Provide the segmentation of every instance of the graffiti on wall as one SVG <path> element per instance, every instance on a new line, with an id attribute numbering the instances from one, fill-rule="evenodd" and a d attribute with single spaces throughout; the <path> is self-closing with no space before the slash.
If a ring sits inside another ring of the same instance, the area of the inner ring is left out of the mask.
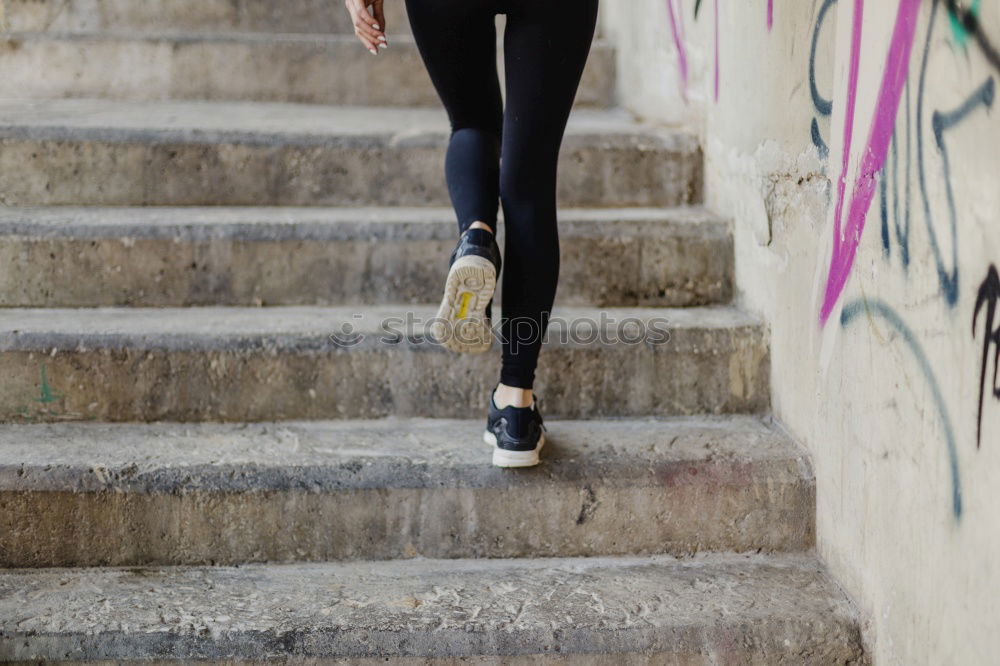
<path id="1" fill-rule="evenodd" d="M 688 93 L 689 75 L 688 56 L 684 29 L 682 0 L 666 0 L 668 15 L 672 38 L 675 50 L 682 98 L 686 105 L 688 102 Z M 713 0 L 713 68 L 712 91 L 714 101 L 718 102 L 720 87 L 719 24 L 720 7 L 719 0 Z M 767 28 L 771 29 L 773 22 L 773 0 L 767 0 Z M 694 17 L 697 21 L 701 7 L 701 0 L 694 0 Z"/>
<path id="2" fill-rule="evenodd" d="M 821 31 L 830 10 L 837 0 L 824 0 L 818 10 L 811 38 L 808 66 L 808 78 L 811 98 L 816 115 L 811 119 L 810 130 L 811 138 L 821 158 L 825 160 L 830 152 L 828 146 L 821 135 L 819 124 L 819 118 L 828 117 L 832 114 L 832 100 L 822 96 L 818 88 L 816 76 L 816 58 Z"/>
<path id="3" fill-rule="evenodd" d="M 667 0 L 667 7 L 672 37 L 675 47 L 682 99 L 687 103 L 688 73 L 687 50 L 684 38 L 683 14 L 679 5 L 680 0 Z"/>
<path id="4" fill-rule="evenodd" d="M 865 147 L 862 152 L 857 175 L 849 201 L 845 197 L 853 135 L 859 72 L 864 0 L 855 0 L 852 29 L 847 99 L 843 136 L 843 157 L 838 181 L 833 233 L 833 248 L 820 315 L 821 322 L 826 322 L 840 296 L 852 267 L 870 206 L 874 197 L 877 182 L 887 154 L 903 89 L 907 76 L 921 0 L 900 0 L 894 27 L 883 69 L 883 75 Z M 845 202 L 847 207 L 846 220 L 844 214 Z"/>
<path id="5" fill-rule="evenodd" d="M 818 322 L 824 327 L 845 294 L 869 214 L 881 222 L 879 239 L 884 260 L 908 275 L 913 257 L 927 255 L 937 283 L 937 296 L 948 311 L 956 309 L 964 289 L 959 264 L 959 218 L 961 187 L 952 172 L 956 139 L 962 138 L 963 126 L 993 109 L 996 92 L 996 73 L 1000 71 L 1000 56 L 981 23 L 983 9 L 980 0 L 895 0 L 887 45 L 881 54 L 862 52 L 865 36 L 865 0 L 841 0 L 850 3 L 849 46 L 842 127 L 830 128 L 834 100 L 831 93 L 822 90 L 817 75 L 821 40 L 830 37 L 831 16 L 839 0 L 816 0 L 808 54 L 808 86 L 814 112 L 808 126 L 810 139 L 825 164 L 828 159 L 831 132 L 841 140 L 842 154 L 838 164 L 825 166 L 837 175 L 831 199 L 833 217 L 831 250 L 822 280 Z M 844 305 L 839 324 L 848 328 L 863 311 L 871 321 L 882 321 L 904 342 L 933 396 L 936 416 L 943 430 L 952 486 L 952 511 L 957 518 L 961 515 L 961 482 L 953 417 L 922 342 L 897 309 L 884 301 L 853 300 Z M 979 286 L 972 331 L 982 349 L 976 429 L 977 449 L 981 445 L 984 413 L 991 401 L 1000 399 L 1000 277 L 993 267 Z M 963 93 L 932 85 L 928 76 L 938 58 L 981 57 L 988 65 L 988 73 Z M 681 81 L 687 92 L 689 59 L 685 44 L 682 0 L 667 0 Z M 720 2 L 705 3 L 713 49 L 711 93 L 718 101 L 720 80 L 719 41 Z M 870 117 L 858 114 L 859 79 L 877 64 L 877 88 Z M 773 28 L 775 10 L 773 0 L 761 0 L 769 33 Z M 698 21 L 703 2 L 694 0 L 694 18 Z M 952 49 L 931 48 L 950 37 Z M 910 234 L 914 224 L 928 233 Z"/>
<path id="6" fill-rule="evenodd" d="M 1000 400 L 1000 379 L 998 375 L 1000 363 L 1000 318 L 998 318 L 998 302 L 1000 302 L 1000 276 L 995 265 L 991 264 L 983 281 L 979 287 L 974 310 L 972 326 L 974 340 L 977 336 L 979 317 L 982 311 L 982 355 L 979 382 L 979 391 L 976 428 L 977 448 L 981 448 L 982 432 L 982 423 L 985 395 L 987 387 L 987 375 L 990 362 L 990 354 L 992 349 L 992 365 L 993 371 L 991 393 L 994 399 Z"/>
<path id="7" fill-rule="evenodd" d="M 891 255 L 890 215 L 904 271 L 909 266 L 910 250 L 911 197 L 910 188 L 911 168 L 915 168 L 920 195 L 920 204 L 942 296 L 949 307 L 954 307 L 959 299 L 958 227 L 950 157 L 946 136 L 977 111 L 991 108 L 995 95 L 995 81 L 991 75 L 964 99 L 959 101 L 953 108 L 933 111 L 928 122 L 926 97 L 928 64 L 938 11 L 938 2 L 934 2 L 931 7 L 917 87 L 915 115 L 911 113 L 909 88 L 907 94 L 905 116 L 893 136 L 893 158 L 883 171 L 882 188 L 882 244 L 886 256 Z M 944 185 L 947 210 L 942 214 L 934 210 L 928 188 L 929 181 L 939 176 Z M 930 153 L 935 149 L 939 165 L 932 171 Z M 933 149 L 928 146 L 927 133 L 933 136 Z M 901 192 L 899 184 L 901 171 L 905 190 Z M 952 248 L 948 258 L 943 247 Z M 888 203 L 891 194 L 893 204 L 891 212 Z M 902 167 L 898 156 L 901 151 L 903 155 Z M 916 157 L 915 166 L 911 158 L 912 154 Z M 943 234 L 939 229 L 943 222 Z"/>
<path id="8" fill-rule="evenodd" d="M 844 153 L 838 182 L 833 234 L 833 248 L 820 315 L 821 323 L 825 323 L 837 302 L 850 272 L 876 187 L 880 193 L 881 235 L 884 252 L 890 254 L 893 230 L 904 268 L 908 268 L 910 253 L 911 188 L 909 175 L 916 156 L 922 206 L 944 298 L 953 306 L 958 298 L 957 242 L 951 243 L 951 262 L 945 260 L 927 190 L 927 162 L 924 158 L 924 132 L 930 128 L 940 157 L 943 181 L 947 188 L 949 238 L 958 241 L 946 134 L 980 108 L 991 109 L 995 95 L 995 82 L 992 75 L 951 110 L 935 110 L 928 125 L 924 124 L 927 64 L 940 0 L 932 0 L 920 71 L 915 121 L 908 72 L 921 0 L 901 0 L 884 67 L 882 83 L 851 196 L 846 198 L 847 170 L 853 134 L 863 20 L 864 0 L 854 0 L 849 76 L 844 131 Z M 821 158 L 828 158 L 829 149 L 820 129 L 820 119 L 831 116 L 833 101 L 820 92 L 816 74 L 816 59 L 823 26 L 837 0 L 823 0 L 817 11 L 811 37 L 808 66 L 808 81 L 815 114 L 810 123 L 810 137 Z M 979 0 L 963 11 L 954 0 L 944 0 L 957 45 L 963 46 L 972 38 L 991 65 L 1000 70 L 1000 58 L 979 22 Z M 900 137 L 898 122 L 901 100 L 905 108 L 905 124 Z M 900 181 L 900 151 L 904 150 L 902 187 Z"/>
<path id="9" fill-rule="evenodd" d="M 849 172 L 854 130 L 865 0 L 853 0 L 851 34 L 843 130 L 843 153 L 836 187 L 832 247 L 819 314 L 821 325 L 827 322 L 846 286 L 877 189 L 881 247 L 886 261 L 897 261 L 905 275 L 913 257 L 911 221 L 923 218 L 932 270 L 936 277 L 939 297 L 948 311 L 956 308 L 963 290 L 960 278 L 958 205 L 949 142 L 966 122 L 992 109 L 996 94 L 995 76 L 991 72 L 965 93 L 949 100 L 932 102 L 928 74 L 934 53 L 954 54 L 976 49 L 994 71 L 1000 71 L 994 47 L 979 23 L 980 2 L 974 2 L 964 10 L 953 0 L 899 0 L 871 119 L 867 123 L 867 136 L 853 171 Z M 886 323 L 909 350 L 932 396 L 937 418 L 943 430 L 952 487 L 952 512 L 959 519 L 962 509 L 958 451 L 951 413 L 935 372 L 917 335 L 894 308 L 882 301 L 861 298 L 843 305 L 839 324 L 848 328 L 863 312 L 869 320 Z M 978 288 L 972 322 L 973 336 L 981 345 L 976 428 L 976 449 L 983 443 L 983 415 L 989 401 L 1000 399 L 1000 276 L 992 264 Z M 837 0 L 824 0 L 817 12 L 810 53 L 809 80 L 815 114 L 810 127 L 811 140 L 823 158 L 828 155 L 827 144 L 820 133 L 817 119 L 831 115 L 832 102 L 819 93 L 815 77 L 816 44 L 827 13 Z M 934 39 L 945 19 L 951 27 L 951 39 L 957 49 L 933 51 Z M 926 8 L 927 32 L 918 40 L 916 23 Z"/>
<path id="10" fill-rule="evenodd" d="M 995 70 L 1000 71 L 1000 52 L 993 44 L 989 37 L 981 27 L 979 19 L 979 0 L 975 0 L 967 10 L 959 5 L 958 0 L 944 0 L 952 26 L 953 33 L 957 34 L 959 43 L 964 46 L 967 40 L 971 39 L 985 58 Z"/>
<path id="11" fill-rule="evenodd" d="M 951 483 L 952 510 L 955 517 L 960 517 L 962 512 L 962 499 L 957 447 L 952 422 L 946 402 L 930 362 L 917 337 L 900 316 L 887 304 L 874 300 L 859 300 L 846 303 L 841 313 L 841 326 L 848 327 L 863 314 L 869 317 L 876 318 L 888 324 L 900 337 L 908 348 L 931 390 L 934 405 L 944 433 Z"/>
<path id="12" fill-rule="evenodd" d="M 959 9 L 955 3 L 949 3 L 948 11 L 952 33 L 955 43 L 962 47 L 966 47 L 970 32 L 963 23 L 962 19 L 959 15 Z M 974 0 L 968 11 L 968 19 L 978 22 L 978 18 L 980 5 L 980 0 Z"/>

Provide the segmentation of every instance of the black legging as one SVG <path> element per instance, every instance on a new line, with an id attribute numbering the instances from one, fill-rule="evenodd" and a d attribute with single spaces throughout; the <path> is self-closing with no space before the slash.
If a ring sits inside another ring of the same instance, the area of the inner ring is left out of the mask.
<path id="1" fill-rule="evenodd" d="M 449 116 L 452 131 L 444 170 L 461 232 L 477 220 L 496 228 L 498 201 L 502 202 L 505 226 L 502 316 L 500 334 L 503 348 L 501 382 L 514 387 L 531 388 L 543 335 L 546 329 L 557 286 L 559 257 L 556 211 L 556 177 L 559 148 L 594 33 L 598 0 L 406 0 L 412 31 L 426 67 Z M 495 15 L 506 14 L 504 41 L 506 104 L 504 109 L 497 73 Z"/>

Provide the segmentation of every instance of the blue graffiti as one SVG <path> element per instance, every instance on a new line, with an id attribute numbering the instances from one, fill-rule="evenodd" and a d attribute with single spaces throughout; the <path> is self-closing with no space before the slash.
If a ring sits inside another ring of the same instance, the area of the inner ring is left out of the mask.
<path id="1" fill-rule="evenodd" d="M 952 509 L 957 520 L 962 515 L 962 502 L 957 450 L 954 433 L 947 406 L 929 360 L 916 337 L 895 311 L 885 303 L 875 300 L 855 300 L 844 305 L 841 316 L 841 326 L 845 328 L 863 314 L 877 316 L 890 325 L 900 336 L 910 349 L 930 388 L 944 430 L 952 484 Z"/>
<path id="2" fill-rule="evenodd" d="M 952 252 L 952 263 L 950 273 L 946 269 L 937 240 L 932 229 L 927 192 L 923 191 L 925 213 L 932 241 L 931 246 L 933 251 L 941 286 L 948 303 L 953 306 L 957 303 L 959 288 L 957 222 L 957 215 L 951 179 L 951 168 L 947 149 L 944 140 L 944 133 L 957 125 L 979 107 L 991 108 L 994 97 L 994 81 L 991 76 L 957 108 L 949 112 L 934 111 L 931 122 L 936 142 L 942 158 L 942 164 L 950 224 Z"/>
<path id="3" fill-rule="evenodd" d="M 822 116 L 830 116 L 832 112 L 832 100 L 824 98 L 818 90 L 815 73 L 816 69 L 815 64 L 818 41 L 821 29 L 828 11 L 838 0 L 825 0 L 818 11 L 812 35 L 809 58 L 808 76 L 811 96 L 813 104 L 817 113 Z M 821 158 L 825 160 L 828 156 L 829 150 L 827 143 L 823 140 L 819 127 L 817 118 L 814 117 L 811 122 L 810 132 L 811 138 L 819 153 Z"/>
<path id="4" fill-rule="evenodd" d="M 911 258 L 911 170 L 916 169 L 924 219 L 941 293 L 949 308 L 957 305 L 960 289 L 960 277 L 958 261 L 958 225 L 950 157 L 946 140 L 948 132 L 959 126 L 978 109 L 991 109 L 995 96 L 995 81 L 991 75 L 953 110 L 935 110 L 931 115 L 930 122 L 925 124 L 925 93 L 932 40 L 941 0 L 933 0 L 924 45 L 916 94 L 916 110 L 911 109 L 911 85 L 907 81 L 903 107 L 905 114 L 894 129 L 889 153 L 879 177 L 879 193 L 882 249 L 887 260 L 892 254 L 892 242 L 894 236 L 904 273 L 908 270 Z M 925 130 L 931 129 L 937 150 L 941 157 L 940 171 L 945 189 L 947 210 L 947 236 L 941 235 L 936 224 L 943 217 L 933 212 L 928 184 L 930 169 L 925 148 Z M 946 252 L 942 245 L 946 237 L 950 242 L 950 256 L 946 258 Z M 916 143 L 916 163 L 912 161 L 912 143 Z"/>
<path id="5" fill-rule="evenodd" d="M 912 122 L 910 85 L 908 80 L 904 92 L 905 125 L 901 133 L 895 127 L 890 145 L 890 153 L 880 176 L 880 192 L 881 236 L 884 255 L 888 258 L 891 254 L 891 238 L 893 234 L 899 247 L 901 261 L 904 272 L 908 270 L 910 259 L 910 253 L 911 149 L 911 134 Z M 900 160 L 899 153 L 900 135 L 905 149 L 903 161 L 903 195 L 900 194 Z M 891 217 L 893 221 L 891 234 L 889 224 L 890 214 L 888 200 L 890 190 L 892 195 L 892 204 Z"/>

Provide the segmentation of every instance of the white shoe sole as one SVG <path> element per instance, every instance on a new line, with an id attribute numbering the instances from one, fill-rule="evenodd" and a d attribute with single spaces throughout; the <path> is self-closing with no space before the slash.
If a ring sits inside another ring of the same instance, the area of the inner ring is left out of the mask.
<path id="1" fill-rule="evenodd" d="M 544 434 L 540 435 L 538 442 L 534 450 L 526 451 L 509 451 L 498 447 L 496 437 L 492 432 L 485 431 L 483 437 L 484 441 L 493 447 L 493 457 L 492 462 L 494 466 L 507 468 L 524 467 L 531 467 L 539 464 L 540 460 L 539 454 L 545 443 L 545 439 Z"/>
<path id="2" fill-rule="evenodd" d="M 496 269 L 490 260 L 477 256 L 467 256 L 457 259 L 449 270 L 442 301 L 431 329 L 432 337 L 450 351 L 462 353 L 483 353 L 491 347 L 493 336 L 485 312 L 487 305 L 493 296 L 496 284 Z"/>

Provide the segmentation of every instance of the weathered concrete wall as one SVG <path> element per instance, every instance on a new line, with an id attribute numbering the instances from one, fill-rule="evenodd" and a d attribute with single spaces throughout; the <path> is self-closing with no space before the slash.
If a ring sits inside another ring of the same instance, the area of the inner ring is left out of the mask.
<path id="1" fill-rule="evenodd" d="M 774 412 L 811 451 L 818 480 L 818 550 L 864 612 L 876 664 L 994 664 L 998 648 L 1000 516 L 1000 401 L 994 395 L 996 354 L 1000 344 L 1000 282 L 992 266 L 1000 262 L 1000 120 L 993 110 L 1000 71 L 1000 7 L 994 2 L 965 2 L 978 20 L 964 23 L 943 0 L 817 0 L 799 2 L 692 0 L 605 2 L 605 31 L 621 46 L 619 99 L 642 116 L 671 124 L 686 123 L 704 136 L 706 201 L 716 210 L 735 218 L 738 299 L 770 321 Z M 687 95 L 682 97 L 681 52 L 687 65 Z"/>

